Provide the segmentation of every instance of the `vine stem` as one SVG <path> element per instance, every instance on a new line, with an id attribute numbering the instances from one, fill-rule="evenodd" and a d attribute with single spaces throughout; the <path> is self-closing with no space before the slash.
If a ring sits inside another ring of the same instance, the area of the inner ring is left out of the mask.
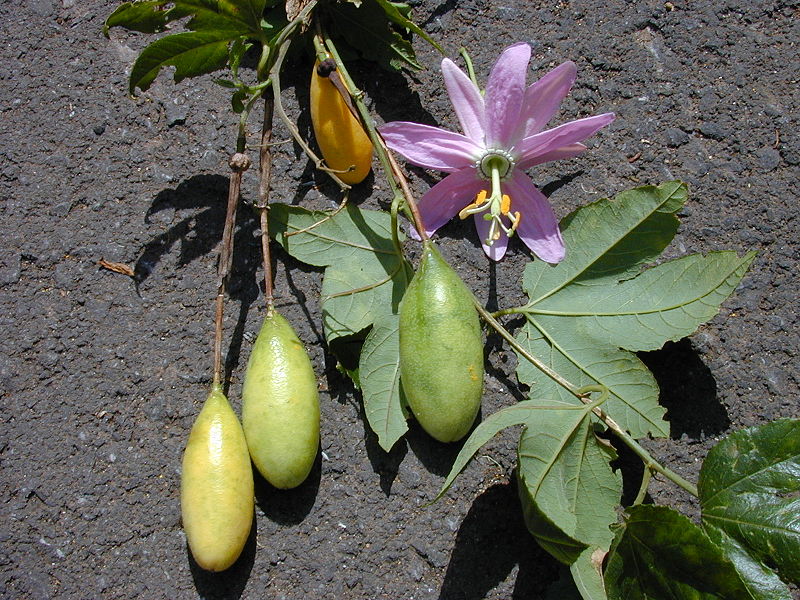
<path id="1" fill-rule="evenodd" d="M 323 34 L 318 34 L 315 38 L 315 44 L 317 50 L 330 55 L 336 64 L 337 69 L 346 87 L 354 101 L 362 124 L 365 128 L 385 172 L 390 175 L 387 179 L 392 190 L 395 195 L 401 194 L 405 201 L 403 209 L 407 216 L 414 224 L 422 240 L 428 239 L 423 222 L 406 177 L 380 134 L 375 127 L 363 99 L 363 92 L 357 89 L 339 54 L 335 44 L 332 40 Z M 318 41 L 321 35 L 324 41 Z"/>
<path id="2" fill-rule="evenodd" d="M 585 388 L 579 388 L 561 376 L 524 348 L 496 319 L 492 314 L 484 308 L 473 294 L 473 302 L 480 316 L 507 341 L 516 352 L 584 403 L 591 403 L 587 392 L 606 390 L 605 386 L 592 386 Z M 654 458 L 630 435 L 598 406 L 592 409 L 596 416 L 608 426 L 622 442 L 626 444 L 643 462 L 646 470 L 659 473 L 692 495 L 698 498 L 698 491 L 696 486 L 679 475 L 662 465 Z"/>

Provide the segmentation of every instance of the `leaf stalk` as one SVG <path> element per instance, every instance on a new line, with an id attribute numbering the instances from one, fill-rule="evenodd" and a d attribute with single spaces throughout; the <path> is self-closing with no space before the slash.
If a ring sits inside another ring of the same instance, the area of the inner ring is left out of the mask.
<path id="1" fill-rule="evenodd" d="M 516 352 L 584 403 L 591 403 L 587 392 L 598 391 L 608 394 L 608 389 L 604 386 L 588 386 L 584 388 L 579 388 L 564 378 L 528 351 L 496 320 L 495 316 L 484 308 L 473 294 L 473 302 L 481 317 L 506 340 Z M 668 468 L 663 466 L 654 458 L 627 432 L 598 406 L 592 408 L 596 416 L 612 430 L 620 440 L 632 450 L 643 462 L 646 470 L 659 473 L 692 495 L 698 498 L 698 491 L 696 486 Z M 509 314 L 520 311 L 513 310 L 507 311 L 499 311 L 495 314 Z"/>

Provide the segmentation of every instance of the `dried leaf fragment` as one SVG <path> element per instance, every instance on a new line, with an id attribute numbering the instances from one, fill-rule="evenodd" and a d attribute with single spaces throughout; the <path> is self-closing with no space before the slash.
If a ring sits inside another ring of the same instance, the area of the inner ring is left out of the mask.
<path id="1" fill-rule="evenodd" d="M 135 276 L 134 275 L 134 270 L 128 265 L 123 263 L 111 262 L 107 261 L 104 259 L 100 259 L 97 264 L 102 268 L 131 277 Z"/>
<path id="2" fill-rule="evenodd" d="M 303 9 L 311 0 L 287 0 L 285 8 L 286 8 L 287 19 L 291 22 L 296 18 Z"/>

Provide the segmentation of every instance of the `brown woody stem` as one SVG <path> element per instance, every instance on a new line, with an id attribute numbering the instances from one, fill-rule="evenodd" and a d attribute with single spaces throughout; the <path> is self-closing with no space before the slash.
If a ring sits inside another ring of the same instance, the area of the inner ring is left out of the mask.
<path id="1" fill-rule="evenodd" d="M 222 243 L 219 256 L 218 269 L 218 289 L 216 299 L 214 348 L 214 362 L 213 385 L 220 385 L 222 380 L 222 347 L 223 325 L 224 299 L 232 264 L 232 251 L 233 233 L 240 192 L 242 174 L 251 165 L 247 156 L 238 152 L 231 157 L 229 164 L 232 171 L 230 179 Z"/>

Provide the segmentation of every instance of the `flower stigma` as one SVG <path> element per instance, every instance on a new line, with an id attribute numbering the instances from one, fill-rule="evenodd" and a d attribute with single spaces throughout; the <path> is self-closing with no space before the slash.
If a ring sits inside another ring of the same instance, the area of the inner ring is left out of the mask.
<path id="1" fill-rule="evenodd" d="M 501 182 L 506 180 L 513 171 L 514 161 L 510 154 L 503 150 L 489 149 L 476 164 L 476 168 L 481 177 L 491 181 L 491 195 L 485 190 L 481 190 L 474 201 L 459 212 L 459 218 L 464 219 L 468 216 L 485 212 L 483 218 L 491 223 L 486 241 L 486 246 L 492 246 L 500 237 L 502 230 L 510 239 L 517 228 L 521 219 L 520 211 L 511 212 L 511 197 L 502 193 Z M 511 223 L 510 227 L 504 223 L 502 217 L 507 217 Z"/>

